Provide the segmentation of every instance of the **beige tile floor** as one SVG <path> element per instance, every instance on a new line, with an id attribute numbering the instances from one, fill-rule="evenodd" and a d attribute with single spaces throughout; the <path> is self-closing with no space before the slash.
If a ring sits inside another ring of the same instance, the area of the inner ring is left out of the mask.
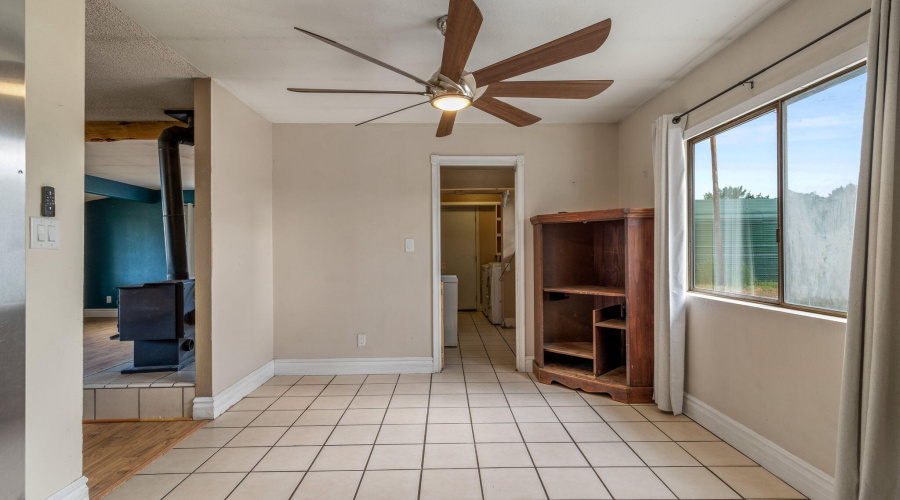
<path id="1" fill-rule="evenodd" d="M 657 499 L 804 498 L 798 492 L 686 417 L 664 414 L 652 406 L 623 405 L 603 396 L 535 383 L 531 375 L 514 372 L 515 331 L 493 327 L 478 313 L 460 313 L 460 348 L 447 350 L 446 369 L 439 374 L 276 377 L 130 479 L 106 498 L 111 500 L 180 499 L 450 499 Z"/>

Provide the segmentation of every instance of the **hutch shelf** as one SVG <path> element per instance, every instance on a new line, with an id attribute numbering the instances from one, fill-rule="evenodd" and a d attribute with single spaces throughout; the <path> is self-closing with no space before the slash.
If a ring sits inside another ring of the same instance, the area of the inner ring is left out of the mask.
<path id="1" fill-rule="evenodd" d="M 607 393 L 616 401 L 627 403 L 652 403 L 654 350 L 653 345 L 653 209 L 623 209 L 533 216 L 535 264 L 535 347 L 534 372 L 540 382 L 549 384 L 555 381 L 570 387 L 596 393 Z"/>

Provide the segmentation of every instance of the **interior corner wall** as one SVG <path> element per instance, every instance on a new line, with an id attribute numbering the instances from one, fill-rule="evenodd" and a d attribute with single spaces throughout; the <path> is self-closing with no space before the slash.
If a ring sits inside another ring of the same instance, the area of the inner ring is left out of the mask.
<path id="1" fill-rule="evenodd" d="M 214 80 L 200 79 L 195 82 L 195 107 L 197 134 L 195 141 L 195 193 L 197 210 L 195 216 L 197 275 L 198 338 L 197 385 L 199 396 L 218 394 L 273 359 L 272 148 L 273 125 Z"/>
<path id="2" fill-rule="evenodd" d="M 451 137 L 435 138 L 436 124 L 374 124 L 361 127 L 332 124 L 276 124 L 274 128 L 274 221 L 278 231 L 274 234 L 275 290 L 275 359 L 300 359 L 431 357 L 432 334 L 431 329 L 431 180 L 430 155 L 525 155 L 525 217 L 539 214 L 615 207 L 619 204 L 617 168 L 617 125 L 538 124 L 521 129 L 504 124 L 457 124 Z M 526 265 L 526 297 L 532 296 L 532 229 L 526 218 L 524 255 L 516 257 Z M 527 355 L 533 355 L 533 325 L 529 319 L 526 329 Z M 404 252 L 404 238 L 415 238 L 415 253 Z M 356 344 L 357 333 L 367 333 L 367 346 L 359 349 Z M 526 318 L 531 316 L 532 301 L 526 300 Z"/>
<path id="3" fill-rule="evenodd" d="M 195 269 L 195 393 L 197 397 L 212 397 L 212 306 L 211 302 L 212 282 L 211 191 L 210 187 L 211 181 L 211 78 L 194 79 L 193 91 L 194 101 L 195 211 L 194 215 Z"/>
<path id="4" fill-rule="evenodd" d="M 58 250 L 26 249 L 26 425 L 25 442 L 26 498 L 43 500 L 82 477 L 82 319 L 84 182 L 84 135 L 85 5 L 83 0 L 26 0 L 25 43 L 26 53 L 25 76 L 27 95 L 25 107 L 26 135 L 26 217 L 40 217 L 41 186 L 53 186 L 56 190 L 56 218 L 60 224 L 60 246 Z"/>
<path id="5" fill-rule="evenodd" d="M 690 294 L 687 301 L 686 392 L 830 475 L 834 474 L 838 409 L 845 323 L 825 318 L 720 301 Z M 625 206 L 652 206 L 654 189 L 650 136 L 651 124 L 659 115 L 683 112 L 869 8 L 869 0 L 793 0 L 620 122 L 619 135 L 620 190 Z M 700 123 L 866 42 L 868 16 L 754 79 L 754 90 L 745 85 L 691 114 L 687 126 Z"/>

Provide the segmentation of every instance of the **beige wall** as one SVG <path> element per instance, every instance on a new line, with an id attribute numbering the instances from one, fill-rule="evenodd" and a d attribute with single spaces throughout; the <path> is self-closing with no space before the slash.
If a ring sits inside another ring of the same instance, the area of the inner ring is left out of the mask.
<path id="1" fill-rule="evenodd" d="M 272 292 L 273 267 L 272 254 L 272 125 L 214 80 L 200 80 L 195 87 L 196 108 L 209 114 L 197 120 L 196 174 L 197 207 L 207 206 L 197 212 L 198 344 L 198 395 L 217 394 L 273 359 Z M 201 318 L 203 309 L 208 316 Z"/>
<path id="2" fill-rule="evenodd" d="M 275 358 L 431 357 L 431 184 L 430 155 L 525 155 L 525 209 L 527 218 L 537 214 L 614 207 L 619 204 L 617 170 L 617 127 L 613 125 L 537 125 L 521 129 L 506 125 L 458 125 L 450 138 L 435 139 L 435 125 L 328 125 L 276 124 L 274 131 L 274 210 L 275 314 Z M 520 257 L 526 264 L 526 297 L 532 296 L 531 228 L 526 224 L 526 254 Z M 404 238 L 416 239 L 416 252 L 404 253 Z M 368 347 L 356 348 L 356 334 L 368 333 Z M 533 325 L 527 324 L 527 350 L 531 355 Z M 526 300 L 526 312 L 530 317 L 531 303 Z"/>
<path id="3" fill-rule="evenodd" d="M 688 300 L 687 365 L 687 392 L 829 474 L 833 474 L 844 324 L 802 314 L 722 303 L 691 295 Z M 619 125 L 620 186 L 623 204 L 633 206 L 653 206 L 653 185 L 650 133 L 651 123 L 662 114 L 682 112 L 838 25 L 869 7 L 869 0 L 794 0 L 669 88 L 640 107 Z M 868 17 L 863 19 L 754 80 L 756 89 L 740 88 L 691 115 L 688 125 L 697 124 L 787 80 L 817 66 L 865 42 Z"/>
<path id="4" fill-rule="evenodd" d="M 195 270 L 195 346 L 196 388 L 195 393 L 197 397 L 210 397 L 214 395 L 212 387 L 212 307 L 211 300 L 212 286 L 211 281 L 212 273 L 211 194 L 211 153 L 211 79 L 194 79 L 194 120 L 195 212 L 194 216 Z"/>
<path id="5" fill-rule="evenodd" d="M 83 225 L 84 204 L 84 2 L 67 0 L 26 0 L 26 213 L 27 217 L 40 216 L 41 185 L 56 188 L 56 217 L 60 222 L 60 250 L 27 249 L 26 254 L 26 495 L 28 499 L 41 499 L 50 496 L 82 476 L 81 433 L 82 401 Z"/>
<path id="6" fill-rule="evenodd" d="M 686 392 L 757 432 L 826 473 L 833 475 L 845 324 L 842 319 L 802 313 L 786 313 L 774 308 L 693 295 L 688 297 L 686 371 Z"/>

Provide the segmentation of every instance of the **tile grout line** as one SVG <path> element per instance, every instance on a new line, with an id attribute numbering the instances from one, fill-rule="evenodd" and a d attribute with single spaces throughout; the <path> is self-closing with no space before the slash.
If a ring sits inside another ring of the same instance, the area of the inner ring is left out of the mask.
<path id="1" fill-rule="evenodd" d="M 425 410 L 425 426 L 422 445 L 422 456 L 420 460 L 419 478 L 417 494 L 417 498 L 421 497 L 425 468 L 424 469 L 425 451 L 425 446 L 427 442 L 428 430 L 428 422 L 431 406 L 432 384 L 433 374 L 429 379 L 427 403 Z"/>
<path id="2" fill-rule="evenodd" d="M 300 481 L 294 489 L 292 496 L 296 494 L 296 492 L 307 478 L 312 471 L 312 467 L 313 467 L 316 461 L 321 454 L 327 444 L 327 443 L 331 436 L 337 428 L 340 421 L 343 417 L 349 407 L 349 402 L 348 406 L 344 408 L 340 416 L 337 420 L 337 422 L 333 425 L 331 430 L 328 435 L 325 439 L 317 452 L 315 457 L 314 457 Z M 323 388 L 315 398 L 310 403 L 308 407 L 300 414 L 302 418 L 302 414 L 307 412 L 315 401 L 321 394 L 325 389 Z M 302 376 L 292 387 L 298 385 L 304 385 L 298 383 L 303 380 L 306 376 Z M 326 387 L 331 384 L 331 381 L 333 381 L 335 376 L 332 376 L 332 379 L 324 386 Z M 361 388 L 363 384 L 360 384 L 360 389 L 358 389 L 354 395 L 355 396 Z M 364 378 L 363 383 L 366 382 Z M 352 404 L 352 398 L 351 401 Z M 360 480 L 361 483 L 361 477 Z"/>
<path id="3" fill-rule="evenodd" d="M 379 436 L 384 423 L 384 421 L 391 402 L 396 392 L 397 385 L 399 384 L 399 376 L 395 383 L 386 407 L 382 416 L 381 421 L 378 425 L 378 430 L 373 441 L 361 474 L 359 483 L 354 494 L 355 499 L 358 495 L 363 481 L 368 471 L 368 465 L 374 452 L 374 448 L 377 442 L 378 434 Z M 357 392 L 357 393 L 362 390 L 362 388 L 365 384 L 365 379 Z M 335 427 L 335 430 L 340 424 L 340 419 Z"/>
<path id="4" fill-rule="evenodd" d="M 549 493 L 543 479 L 538 470 L 530 449 L 519 426 L 519 422 L 512 410 L 512 407 L 509 407 L 513 419 L 520 436 L 522 439 L 522 446 L 525 448 L 530 460 L 544 492 L 546 498 L 550 497 Z M 502 384 L 500 389 L 503 390 Z M 504 392 L 504 398 L 505 396 L 505 390 Z"/>
<path id="5" fill-rule="evenodd" d="M 600 467 L 593 466 L 590 461 L 584 453 L 580 445 L 574 438 L 569 431 L 569 429 L 563 424 L 562 426 L 581 454 L 588 464 L 591 469 L 597 477 L 601 484 L 602 484 L 611 498 L 613 495 L 609 488 L 600 476 L 596 469 Z M 622 441 L 622 442 L 627 444 L 620 434 L 619 435 L 599 413 L 594 406 L 590 405 L 590 403 L 582 397 L 579 392 L 578 396 L 587 403 L 589 408 L 600 418 L 601 422 L 605 423 L 609 427 L 611 431 L 619 437 Z M 558 419 L 559 418 L 551 404 L 551 411 L 553 411 L 555 416 L 556 414 Z M 677 497 L 673 492 L 673 496 Z M 639 460 L 641 458 L 638 456 Z M 548 403 L 549 406 L 549 400 Z"/>
<path id="6" fill-rule="evenodd" d="M 470 422 L 470 429 L 472 433 L 472 446 L 475 454 L 476 468 L 478 472 L 479 484 L 482 498 L 484 498 L 484 481 L 482 476 L 479 457 L 478 458 L 477 446 L 474 433 L 474 424 L 472 420 L 471 409 L 471 405 L 469 401 L 468 387 L 465 382 L 466 369 L 465 366 L 465 360 L 462 351 L 460 354 L 463 364 L 462 364 L 464 387 Z M 479 340 L 482 344 L 483 348 L 483 342 L 481 338 L 480 330 L 478 333 Z M 478 330 L 477 324 L 475 325 L 476 331 Z M 469 316 L 471 321 L 472 320 L 470 312 Z M 493 366 L 491 363 L 491 368 L 493 372 Z"/>

